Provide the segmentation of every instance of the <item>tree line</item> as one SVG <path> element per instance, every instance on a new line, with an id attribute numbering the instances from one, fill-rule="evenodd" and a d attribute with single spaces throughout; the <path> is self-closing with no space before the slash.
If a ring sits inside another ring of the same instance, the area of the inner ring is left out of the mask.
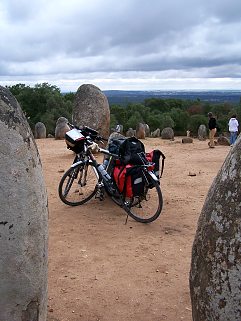
<path id="1" fill-rule="evenodd" d="M 241 122 L 241 101 L 237 104 L 224 102 L 220 103 L 204 102 L 199 99 L 193 100 L 153 98 L 148 98 L 142 103 L 127 103 L 125 106 L 116 104 L 110 105 L 111 128 L 115 128 L 117 124 L 123 125 L 124 133 L 130 128 L 135 129 L 138 123 L 145 123 L 149 125 L 151 132 L 158 128 L 161 130 L 166 127 L 173 128 L 175 135 L 186 135 L 186 131 L 190 130 L 195 136 L 201 123 L 207 126 L 208 122 L 207 113 L 211 111 L 216 116 L 218 124 L 219 130 L 223 132 L 227 131 L 229 118 L 235 113 Z M 66 117 L 71 123 L 75 93 L 70 93 L 62 94 L 58 87 L 46 83 L 42 83 L 31 87 L 24 84 L 18 84 L 11 86 L 6 86 L 16 98 L 20 104 L 33 131 L 36 122 L 43 122 L 46 127 L 47 133 L 54 134 L 57 119 L 60 117 Z"/>
<path id="2" fill-rule="evenodd" d="M 75 95 L 74 93 L 70 93 L 63 95 L 58 87 L 46 83 L 37 84 L 33 87 L 27 86 L 24 84 L 18 84 L 11 86 L 6 86 L 16 98 L 26 116 L 30 126 L 33 131 L 35 126 L 36 122 L 41 122 L 45 124 L 47 133 L 54 134 L 55 130 L 56 122 L 59 117 L 65 117 L 71 122 L 72 116 L 73 104 Z"/>

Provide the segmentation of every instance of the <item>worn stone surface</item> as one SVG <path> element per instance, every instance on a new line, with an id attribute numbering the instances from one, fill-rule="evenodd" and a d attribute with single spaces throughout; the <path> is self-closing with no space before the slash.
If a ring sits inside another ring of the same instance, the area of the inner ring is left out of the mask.
<path id="1" fill-rule="evenodd" d="M 55 139 L 64 139 L 65 137 L 66 132 L 70 130 L 70 128 L 68 124 L 68 119 L 64 117 L 59 117 L 57 121 L 56 122 L 55 135 Z"/>
<path id="2" fill-rule="evenodd" d="M 219 136 L 217 139 L 218 146 L 219 145 L 230 146 L 230 142 L 228 138 L 222 135 L 223 136 Z"/>
<path id="3" fill-rule="evenodd" d="M 48 133 L 47 138 L 53 138 L 55 137 L 51 134 L 49 134 Z"/>
<path id="4" fill-rule="evenodd" d="M 160 137 L 160 129 L 159 128 L 157 129 L 151 133 L 151 137 L 155 137 L 153 138 L 157 137 Z"/>
<path id="5" fill-rule="evenodd" d="M 64 123 L 68 124 L 69 121 L 68 120 L 66 117 L 62 117 L 62 116 L 58 118 L 56 122 L 56 126 L 60 124 Z"/>
<path id="6" fill-rule="evenodd" d="M 139 139 L 145 139 L 145 124 L 141 123 L 138 123 L 136 127 L 136 137 Z"/>
<path id="7" fill-rule="evenodd" d="M 201 124 L 198 129 L 198 139 L 202 141 L 207 139 L 207 129 L 205 125 L 203 124 Z"/>
<path id="8" fill-rule="evenodd" d="M 107 145 L 107 149 L 109 145 L 114 139 L 122 138 L 124 138 L 126 137 L 122 134 L 118 132 L 115 132 L 111 133 L 108 139 Z"/>
<path id="9" fill-rule="evenodd" d="M 135 130 L 134 130 L 131 128 L 129 128 L 126 133 L 127 138 L 128 137 L 132 137 L 135 136 Z"/>
<path id="10" fill-rule="evenodd" d="M 80 127 L 84 126 L 88 126 L 98 131 L 100 135 L 106 138 L 109 136 L 110 128 L 110 112 L 109 105 L 108 101 L 106 97 L 99 88 L 93 85 L 89 84 L 84 84 L 79 87 L 76 94 L 74 103 L 73 114 L 73 120 L 74 124 Z"/>
<path id="11" fill-rule="evenodd" d="M 150 137 L 150 128 L 148 124 L 144 124 L 145 128 L 145 137 Z"/>
<path id="12" fill-rule="evenodd" d="M 193 139 L 190 137 L 186 137 L 182 138 L 182 143 L 186 144 L 187 143 L 193 143 Z"/>
<path id="13" fill-rule="evenodd" d="M 35 134 L 34 132 L 35 139 L 39 139 L 46 138 L 46 129 L 45 125 L 41 122 L 39 122 L 35 124 Z"/>
<path id="14" fill-rule="evenodd" d="M 174 132 L 172 128 L 170 127 L 166 127 L 168 128 L 164 128 L 161 133 L 161 138 L 164 139 L 174 139 Z"/>
<path id="15" fill-rule="evenodd" d="M 47 196 L 42 171 L 42 167 L 38 151 L 30 128 L 15 97 L 5 88 L 0 86 L 0 135 L 1 139 L 0 152 L 0 246 L 0 316 L 0 321 L 45 321 L 47 309 L 47 263 L 48 219 Z"/>
<path id="16" fill-rule="evenodd" d="M 241 192 L 241 137 L 239 137 L 235 145 L 230 151 L 221 169 L 212 184 L 209 191 L 199 219 L 198 225 L 192 251 L 192 259 L 190 275 L 190 289 L 194 321 L 207 321 L 211 320 L 230 321 L 236 321 L 241 320 Z"/>

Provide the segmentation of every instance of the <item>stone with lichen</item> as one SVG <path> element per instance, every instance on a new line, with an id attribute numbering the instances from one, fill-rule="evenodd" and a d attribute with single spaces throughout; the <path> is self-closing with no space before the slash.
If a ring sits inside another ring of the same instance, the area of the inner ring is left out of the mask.
<path id="1" fill-rule="evenodd" d="M 107 98 L 101 90 L 97 87 L 91 84 L 82 84 L 78 89 L 75 98 L 73 112 L 73 120 L 74 124 L 80 127 L 84 126 L 88 126 L 98 131 L 101 136 L 105 138 L 109 137 L 110 127 L 110 113 L 109 104 Z"/>
<path id="2" fill-rule="evenodd" d="M 241 174 L 241 137 L 239 137 L 234 147 L 229 153 L 223 165 L 211 186 L 200 216 L 192 251 L 192 258 L 190 276 L 190 289 L 192 304 L 193 321 L 207 321 L 212 320 L 229 321 L 236 321 L 241 320 L 241 246 Z"/>
<path id="3" fill-rule="evenodd" d="M 8 89 L 0 86 L 0 135 L 1 139 L 0 150 L 0 244 L 0 278 L 1 282 L 0 291 L 0 321 L 45 321 L 47 316 L 47 271 L 48 223 L 47 193 L 44 182 L 40 158 L 32 132 L 18 102 Z"/>

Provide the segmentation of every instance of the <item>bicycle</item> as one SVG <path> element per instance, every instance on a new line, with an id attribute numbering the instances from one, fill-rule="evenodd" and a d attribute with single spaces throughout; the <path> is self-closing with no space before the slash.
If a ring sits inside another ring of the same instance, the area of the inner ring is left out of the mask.
<path id="1" fill-rule="evenodd" d="M 81 129 L 75 126 L 71 125 L 72 130 L 76 138 L 74 142 L 66 141 L 67 147 L 75 152 L 75 156 L 74 161 L 70 168 L 66 171 L 60 181 L 58 190 L 60 199 L 66 204 L 72 206 L 76 206 L 84 204 L 94 197 L 103 200 L 106 192 L 117 205 L 124 209 L 127 214 L 126 223 L 129 215 L 135 220 L 142 223 L 149 223 L 157 219 L 162 211 L 163 203 L 163 199 L 159 181 L 153 171 L 153 164 L 151 163 L 136 166 L 141 167 L 142 175 L 144 183 L 144 191 L 141 196 L 127 197 L 124 192 L 120 192 L 113 178 L 113 164 L 119 159 L 118 155 L 111 153 L 106 149 L 100 147 L 98 143 L 103 143 L 105 139 L 97 134 L 98 132 L 86 126 Z M 109 159 L 107 167 L 102 164 L 97 162 L 94 156 L 94 152 L 98 152 L 103 154 L 108 155 Z"/>

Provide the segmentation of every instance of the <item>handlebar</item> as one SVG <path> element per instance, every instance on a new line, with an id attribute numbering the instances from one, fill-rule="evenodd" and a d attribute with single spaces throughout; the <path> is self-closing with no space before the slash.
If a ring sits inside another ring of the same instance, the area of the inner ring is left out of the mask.
<path id="1" fill-rule="evenodd" d="M 114 158 L 118 159 L 119 157 L 119 155 L 115 154 L 112 153 L 105 149 L 101 148 L 99 148 L 99 152 L 113 157 Z"/>
<path id="2" fill-rule="evenodd" d="M 68 122 L 69 127 L 73 129 L 75 128 L 80 131 L 81 131 L 81 134 L 85 136 L 88 140 L 90 138 L 91 140 L 100 142 L 103 141 L 108 141 L 108 139 L 101 136 L 100 136 L 96 130 L 91 128 L 87 126 L 84 126 L 81 128 L 76 125 L 74 125 Z M 89 140 L 88 143 L 91 143 Z"/>

